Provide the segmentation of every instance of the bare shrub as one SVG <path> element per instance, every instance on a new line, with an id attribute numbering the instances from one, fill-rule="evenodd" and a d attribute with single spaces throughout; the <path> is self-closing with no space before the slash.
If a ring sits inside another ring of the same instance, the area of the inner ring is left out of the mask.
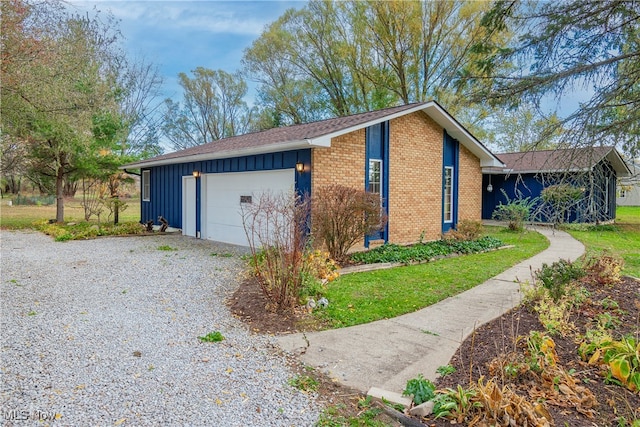
<path id="1" fill-rule="evenodd" d="M 318 244 L 324 244 L 332 259 L 342 263 L 346 258 L 348 250 L 367 235 L 382 229 L 387 220 L 382 208 L 380 195 L 353 188 L 339 185 L 331 185 L 318 188 L 313 195 L 312 204 L 312 225 L 313 235 Z"/>
<path id="2" fill-rule="evenodd" d="M 82 199 L 81 204 L 84 210 L 84 217 L 86 221 L 89 221 L 92 216 L 96 215 L 100 223 L 100 217 L 104 209 L 104 205 L 103 201 L 106 196 L 106 189 L 101 180 L 89 178 L 82 178 Z"/>
<path id="3" fill-rule="evenodd" d="M 241 207 L 244 229 L 248 240 L 252 258 L 251 265 L 262 290 L 270 302 L 270 309 L 276 311 L 285 311 L 296 306 L 305 273 L 305 250 L 308 238 L 309 200 L 291 193 L 275 193 L 266 192 L 253 197 L 252 203 L 243 203 Z"/>
<path id="4" fill-rule="evenodd" d="M 457 229 L 448 231 L 443 237 L 445 240 L 472 241 L 478 239 L 482 235 L 483 231 L 483 226 L 482 222 L 478 221 L 468 220 L 462 220 L 457 224 Z"/>

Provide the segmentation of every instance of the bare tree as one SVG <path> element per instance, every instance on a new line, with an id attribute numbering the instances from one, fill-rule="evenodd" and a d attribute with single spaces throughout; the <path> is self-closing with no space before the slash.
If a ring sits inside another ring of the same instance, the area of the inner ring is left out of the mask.
<path id="1" fill-rule="evenodd" d="M 193 73 L 194 77 L 190 78 L 184 73 L 179 74 L 180 84 L 184 91 L 184 99 L 182 104 L 169 99 L 165 100 L 165 105 L 163 133 L 171 142 L 175 149 L 183 149 L 243 133 L 249 130 L 254 112 L 249 108 L 243 99 L 247 92 L 247 85 L 239 73 L 230 74 L 222 70 L 214 70 L 198 67 Z"/>

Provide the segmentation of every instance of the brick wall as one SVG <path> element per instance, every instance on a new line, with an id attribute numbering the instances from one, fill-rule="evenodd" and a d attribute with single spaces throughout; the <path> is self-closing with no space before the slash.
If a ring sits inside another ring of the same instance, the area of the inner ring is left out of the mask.
<path id="1" fill-rule="evenodd" d="M 420 111 L 390 121 L 389 168 L 389 241 L 395 243 L 415 243 L 423 235 L 424 240 L 437 240 L 441 235 L 442 201 L 442 163 L 444 130 L 424 113 Z M 365 129 L 332 139 L 331 148 L 313 148 L 312 153 L 312 192 L 321 185 L 340 184 L 363 189 L 365 180 Z M 459 193 L 459 220 L 466 219 L 481 220 L 481 171 L 478 158 L 461 145 L 460 150 Z"/>
<path id="2" fill-rule="evenodd" d="M 459 167 L 459 178 L 458 221 L 465 220 L 471 220 L 480 221 L 482 212 L 482 174 L 479 159 L 473 155 L 470 151 L 460 144 Z"/>
<path id="3" fill-rule="evenodd" d="M 410 243 L 418 241 L 424 231 L 424 240 L 434 240 L 439 238 L 441 233 L 443 129 L 423 112 L 417 112 L 390 121 L 389 180 L 389 204 L 389 240 L 395 243 Z"/>
<path id="4" fill-rule="evenodd" d="M 365 181 L 364 173 L 365 167 L 365 129 L 361 129 L 332 139 L 331 148 L 314 148 L 312 151 L 312 195 L 316 188 L 334 184 L 338 184 L 352 187 L 360 189 L 364 189 Z"/>

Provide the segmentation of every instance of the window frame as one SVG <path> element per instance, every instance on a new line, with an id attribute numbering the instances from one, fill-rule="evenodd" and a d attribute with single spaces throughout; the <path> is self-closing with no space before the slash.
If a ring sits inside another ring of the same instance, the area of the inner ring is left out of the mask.
<path id="1" fill-rule="evenodd" d="M 382 198 L 382 192 L 383 178 L 382 174 L 383 172 L 381 159 L 369 159 L 367 190 L 368 192 L 380 195 Z M 377 187 L 377 191 L 372 190 L 372 183 Z M 372 180 L 372 176 L 374 178 L 377 171 L 377 180 Z M 375 169 L 374 165 L 378 165 L 378 170 Z"/>
<path id="2" fill-rule="evenodd" d="M 454 166 L 445 166 L 444 170 L 445 168 L 443 179 L 444 180 L 443 185 L 443 223 L 453 223 L 454 211 L 453 213 L 454 205 Z M 447 203 L 449 208 L 447 212 Z"/>
<path id="3" fill-rule="evenodd" d="M 141 198 L 143 202 L 147 202 L 150 201 L 151 184 L 150 179 L 150 170 L 142 170 L 141 175 Z"/>

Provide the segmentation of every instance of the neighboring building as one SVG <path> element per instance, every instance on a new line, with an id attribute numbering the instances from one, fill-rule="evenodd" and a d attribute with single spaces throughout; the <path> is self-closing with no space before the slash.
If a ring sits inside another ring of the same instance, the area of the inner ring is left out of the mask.
<path id="1" fill-rule="evenodd" d="M 387 225 L 378 238 L 386 242 L 405 243 L 418 241 L 421 235 L 426 239 L 437 239 L 463 219 L 481 220 L 482 167 L 502 166 L 500 161 L 436 102 L 427 102 L 407 105 L 311 123 L 278 128 L 228 138 L 130 164 L 126 168 L 140 168 L 142 179 L 141 221 L 156 220 L 160 214 L 186 235 L 242 245 L 247 244 L 240 211 L 241 203 L 250 202 L 252 196 L 265 190 L 284 191 L 295 189 L 299 194 L 312 194 L 320 186 L 337 184 L 379 192 L 388 217 Z"/>
<path id="2" fill-rule="evenodd" d="M 618 184 L 618 190 L 616 202 L 618 206 L 640 206 L 640 159 L 637 159 L 632 162 L 627 163 L 631 172 L 630 176 L 619 179 Z"/>
<path id="3" fill-rule="evenodd" d="M 590 147 L 584 148 L 551 150 L 498 154 L 497 157 L 507 166 L 503 168 L 490 168 L 483 170 L 483 219 L 490 219 L 498 204 L 506 204 L 510 200 L 529 198 L 536 201 L 533 211 L 535 215 L 532 220 L 542 222 L 585 222 L 594 223 L 615 220 L 616 196 L 616 183 L 618 178 L 630 176 L 630 170 L 616 149 L 611 147 Z M 550 187 L 568 190 L 573 194 L 570 202 L 543 203 L 543 191 Z"/>

